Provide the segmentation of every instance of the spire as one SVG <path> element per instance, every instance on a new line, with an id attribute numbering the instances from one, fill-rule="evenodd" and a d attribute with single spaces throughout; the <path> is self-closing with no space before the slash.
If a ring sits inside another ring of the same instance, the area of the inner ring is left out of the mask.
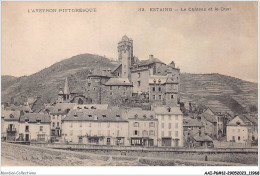
<path id="1" fill-rule="evenodd" d="M 66 76 L 65 80 L 64 91 L 63 93 L 67 95 L 71 94 L 70 93 L 68 84 L 68 80 Z"/>

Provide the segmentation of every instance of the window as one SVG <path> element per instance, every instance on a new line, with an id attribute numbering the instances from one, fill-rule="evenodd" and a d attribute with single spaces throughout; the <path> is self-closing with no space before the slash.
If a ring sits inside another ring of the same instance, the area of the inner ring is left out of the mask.
<path id="1" fill-rule="evenodd" d="M 154 101 L 156 98 L 156 96 L 154 94 L 153 97 Z"/>
<path id="2" fill-rule="evenodd" d="M 171 137 L 171 131 L 168 131 L 168 136 Z"/>
<path id="3" fill-rule="evenodd" d="M 175 128 L 178 128 L 178 123 L 175 123 Z M 201 127 L 198 128 L 201 129 Z"/>
<path id="4" fill-rule="evenodd" d="M 134 135 L 138 135 L 138 131 L 136 130 L 134 130 Z"/>
<path id="5" fill-rule="evenodd" d="M 139 127 L 139 123 L 138 122 L 134 122 L 134 127 Z"/>
<path id="6" fill-rule="evenodd" d="M 59 122 L 57 122 L 57 127 L 59 127 Z"/>
<path id="7" fill-rule="evenodd" d="M 40 131 L 43 131 L 43 126 L 40 126 Z"/>
<path id="8" fill-rule="evenodd" d="M 149 135 L 154 136 L 154 132 L 155 131 L 151 130 L 149 131 Z"/>
<path id="9" fill-rule="evenodd" d="M 38 141 L 45 141 L 45 134 L 38 134 Z"/>
<path id="10" fill-rule="evenodd" d="M 238 141 L 240 141 L 240 136 L 238 136 Z"/>
<path id="11" fill-rule="evenodd" d="M 169 123 L 168 126 L 169 129 L 171 129 L 171 123 Z"/>
<path id="12" fill-rule="evenodd" d="M 160 96 L 159 94 L 159 100 L 163 99 L 162 98 L 161 94 Z"/>
<path id="13" fill-rule="evenodd" d="M 168 112 L 171 112 L 171 108 L 169 106 L 167 109 Z"/>
<path id="14" fill-rule="evenodd" d="M 168 120 L 171 120 L 171 115 L 169 115 L 168 118 Z"/>
<path id="15" fill-rule="evenodd" d="M 27 126 L 29 125 L 25 126 L 25 131 L 28 132 L 29 130 L 29 126 Z"/>
<path id="16" fill-rule="evenodd" d="M 13 114 L 10 114 L 9 118 L 10 116 L 10 118 L 14 118 Z"/>
<path id="17" fill-rule="evenodd" d="M 174 99 L 174 95 L 171 95 L 171 99 Z"/>
<path id="18" fill-rule="evenodd" d="M 178 131 L 175 131 L 175 137 L 178 137 Z"/>
<path id="19" fill-rule="evenodd" d="M 161 127 L 164 128 L 164 123 L 163 124 L 162 122 Z"/>
<path id="20" fill-rule="evenodd" d="M 140 78 L 141 73 L 138 73 L 138 78 Z"/>
<path id="21" fill-rule="evenodd" d="M 53 120 L 55 120 L 55 116 L 53 116 Z"/>
<path id="22" fill-rule="evenodd" d="M 54 123 L 53 121 L 52 126 L 55 127 L 55 122 Z"/>
<path id="23" fill-rule="evenodd" d="M 113 92 L 110 92 L 110 95 L 113 95 Z"/>
<path id="24" fill-rule="evenodd" d="M 142 86 L 141 85 L 141 81 L 137 81 L 138 87 Z"/>
<path id="25" fill-rule="evenodd" d="M 175 119 L 178 120 L 178 116 L 177 114 Z"/>
<path id="26" fill-rule="evenodd" d="M 155 91 L 155 87 L 154 86 L 152 90 Z"/>
<path id="27" fill-rule="evenodd" d="M 148 131 L 144 130 L 143 132 L 143 136 L 147 136 L 148 135 Z"/>
<path id="28" fill-rule="evenodd" d="M 149 125 L 149 127 L 154 127 L 154 122 L 150 122 Z"/>
<path id="29" fill-rule="evenodd" d="M 112 90 L 112 86 L 110 86 L 110 90 Z"/>
<path id="30" fill-rule="evenodd" d="M 162 137 L 164 137 L 164 131 L 162 131 L 161 135 L 162 133 Z"/>

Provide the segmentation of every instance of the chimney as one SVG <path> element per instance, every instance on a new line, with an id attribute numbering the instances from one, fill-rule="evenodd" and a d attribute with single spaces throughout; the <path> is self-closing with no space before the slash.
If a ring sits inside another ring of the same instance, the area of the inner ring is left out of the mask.
<path id="1" fill-rule="evenodd" d="M 149 55 L 149 59 L 152 60 L 153 59 L 153 55 Z"/>

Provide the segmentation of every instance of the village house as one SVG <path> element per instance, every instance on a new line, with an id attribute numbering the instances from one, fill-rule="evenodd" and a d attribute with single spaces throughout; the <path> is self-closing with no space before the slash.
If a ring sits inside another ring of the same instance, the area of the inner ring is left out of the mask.
<path id="1" fill-rule="evenodd" d="M 153 110 L 154 110 L 156 115 L 156 119 L 158 119 L 158 146 L 163 147 L 182 147 L 183 145 L 183 115 L 179 108 L 180 107 L 176 107 L 158 106 L 159 107 L 154 107 Z"/>
<path id="2" fill-rule="evenodd" d="M 132 109 L 127 112 L 127 116 L 129 124 L 129 130 L 128 134 L 131 142 L 129 143 L 133 146 L 144 146 L 146 147 L 157 146 L 157 136 L 158 130 L 157 128 L 158 124 L 158 120 L 156 119 L 154 111 L 151 111 L 143 110 L 139 108 L 134 108 L 136 109 Z"/>
<path id="3" fill-rule="evenodd" d="M 200 119 L 184 118 L 183 121 L 183 128 L 184 146 L 187 147 L 191 148 L 194 147 L 212 147 L 213 145 L 213 141 L 209 136 L 205 134 L 205 129 Z"/>
<path id="4" fill-rule="evenodd" d="M 128 122 L 122 118 L 121 111 L 114 109 L 106 109 L 108 110 L 96 109 L 85 110 L 73 110 L 68 114 L 66 118 L 63 119 L 63 136 L 64 140 L 70 143 L 81 144 L 86 144 L 107 145 L 129 145 L 128 132 Z"/>
<path id="5" fill-rule="evenodd" d="M 250 145 L 252 141 L 258 140 L 258 129 L 257 122 L 255 121 L 251 118 L 245 115 L 238 115 L 234 117 L 234 119 L 230 121 L 227 125 L 227 141 L 232 142 L 240 143 L 248 145 Z"/>
<path id="6" fill-rule="evenodd" d="M 21 141 L 40 142 L 45 143 L 50 141 L 51 133 L 51 122 L 48 114 L 32 113 L 25 113 L 20 117 L 19 130 L 19 140 Z"/>
<path id="7" fill-rule="evenodd" d="M 11 141 L 15 141 L 19 136 L 19 122 L 21 114 L 21 111 L 3 110 L 1 113 L 1 119 L 3 119 L 3 122 L 2 120 L 0 121 L 4 123 L 2 124 L 1 125 L 1 132 L 2 136 L 1 137 L 6 140 Z"/>

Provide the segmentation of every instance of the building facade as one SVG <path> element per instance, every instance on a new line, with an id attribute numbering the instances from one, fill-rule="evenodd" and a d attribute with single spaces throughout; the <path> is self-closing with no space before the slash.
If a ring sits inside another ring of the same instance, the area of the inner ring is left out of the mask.
<path id="1" fill-rule="evenodd" d="M 183 145 L 183 115 L 179 108 L 180 107 L 178 107 L 177 107 L 157 106 L 159 107 L 154 107 L 154 110 L 156 115 L 156 119 L 158 119 L 158 146 L 163 147 L 182 147 Z"/>

